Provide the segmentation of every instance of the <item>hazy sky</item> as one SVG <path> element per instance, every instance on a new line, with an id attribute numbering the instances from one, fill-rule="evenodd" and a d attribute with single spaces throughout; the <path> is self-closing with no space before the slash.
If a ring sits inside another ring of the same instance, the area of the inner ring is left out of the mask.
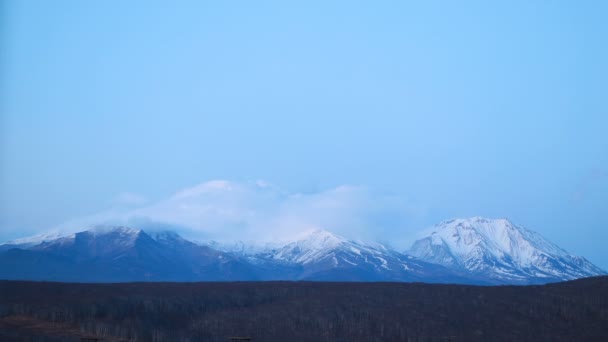
<path id="1" fill-rule="evenodd" d="M 368 230 L 393 236 L 406 235 L 448 218 L 473 216 L 506 217 L 537 231 L 564 248 L 608 269 L 608 60 L 608 1 L 486 1 L 472 2 L 424 1 L 215 1 L 7 1 L 0 8 L 0 241 L 45 230 L 69 221 L 122 207 L 165 202 L 178 192 L 218 178 L 245 185 L 261 179 L 279 188 L 287 207 L 294 203 L 307 208 L 295 210 L 302 216 L 315 217 L 317 205 L 302 204 L 292 198 L 320 198 L 340 192 L 339 201 L 347 201 L 340 189 L 356 189 L 357 204 L 334 213 L 342 229 L 351 222 L 343 216 L 367 214 Z M 324 210 L 321 223 L 332 226 L 331 210 Z M 248 204 L 230 207 L 248 209 Z"/>

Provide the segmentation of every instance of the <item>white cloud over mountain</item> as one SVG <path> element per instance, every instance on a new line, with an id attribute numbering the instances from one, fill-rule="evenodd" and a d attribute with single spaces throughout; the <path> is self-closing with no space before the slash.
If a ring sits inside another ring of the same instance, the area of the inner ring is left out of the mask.
<path id="1" fill-rule="evenodd" d="M 287 241 L 309 229 L 322 228 L 353 238 L 389 240 L 398 244 L 397 237 L 404 235 L 408 219 L 424 215 L 424 209 L 410 204 L 402 198 L 378 193 L 362 186 L 339 186 L 328 190 L 310 193 L 291 193 L 271 184 L 262 181 L 252 182 L 236 182 L 215 180 L 202 183 L 179 191 L 167 198 L 153 203 L 134 207 L 135 201 L 129 201 L 128 205 L 91 216 L 72 220 L 57 228 L 61 231 L 76 231 L 98 225 L 120 225 L 137 226 L 149 230 L 171 228 L 192 239 L 226 241 L 230 240 Z"/>

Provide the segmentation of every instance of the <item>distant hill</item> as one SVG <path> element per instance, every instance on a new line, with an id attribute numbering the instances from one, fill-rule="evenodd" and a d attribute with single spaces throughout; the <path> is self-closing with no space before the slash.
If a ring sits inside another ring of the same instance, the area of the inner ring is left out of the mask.
<path id="1" fill-rule="evenodd" d="M 608 276 L 537 286 L 479 286 L 412 283 L 300 282 L 237 282 L 88 284 L 0 281 L 0 341 L 79 341 L 82 336 L 99 337 L 106 341 L 227 341 L 228 336 L 250 336 L 256 341 L 481 341 L 608 341 Z"/>

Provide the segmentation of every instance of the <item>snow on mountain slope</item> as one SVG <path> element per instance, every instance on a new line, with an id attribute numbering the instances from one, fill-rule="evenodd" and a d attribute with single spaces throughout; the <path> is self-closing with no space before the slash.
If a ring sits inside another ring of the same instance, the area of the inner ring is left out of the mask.
<path id="1" fill-rule="evenodd" d="M 59 253 L 63 255 L 78 255 L 81 257 L 105 257 L 110 256 L 117 258 L 127 253 L 135 247 L 137 243 L 141 244 L 152 239 L 140 229 L 118 226 L 120 227 L 109 227 L 103 226 L 73 234 L 49 241 L 45 241 L 37 245 L 30 248 L 32 250 Z"/>
<path id="2" fill-rule="evenodd" d="M 0 250 L 12 248 L 26 248 L 40 246 L 46 246 L 46 247 L 58 244 L 64 244 L 73 243 L 74 240 L 77 234 L 87 234 L 93 236 L 101 236 L 109 234 L 117 234 L 116 239 L 122 244 L 127 244 L 132 243 L 137 236 L 141 231 L 141 229 L 137 229 L 119 226 L 97 226 L 91 229 L 82 231 L 75 233 L 65 232 L 67 231 L 52 230 L 48 232 L 14 240 L 3 243 L 0 243 Z"/>
<path id="3" fill-rule="evenodd" d="M 55 230 L 48 232 L 44 233 L 22 238 L 0 243 L 0 251 L 8 250 L 14 248 L 26 248 L 44 243 L 44 242 L 53 241 L 65 236 L 67 235 Z"/>
<path id="4" fill-rule="evenodd" d="M 570 255 L 565 250 L 550 242 L 537 233 L 516 225 L 505 219 L 489 219 L 475 217 L 466 219 L 455 219 L 443 222 L 435 226 L 429 235 L 415 242 L 409 251 L 409 253 L 423 260 L 455 269 L 471 272 L 499 282 L 516 283 L 538 283 L 573 279 L 603 274 L 606 273 L 583 258 Z"/>
<path id="5" fill-rule="evenodd" d="M 305 264 L 321 260 L 330 256 L 335 249 L 339 248 L 344 249 L 348 249 L 354 252 L 358 250 L 354 243 L 348 241 L 344 238 L 333 234 L 327 231 L 320 229 L 316 229 L 306 233 L 296 241 L 288 244 L 279 249 L 274 253 L 273 258 L 301 264 Z"/>
<path id="6" fill-rule="evenodd" d="M 461 282 L 472 282 L 460 274 L 456 274 L 441 266 L 427 263 L 407 255 L 400 253 L 381 244 L 349 240 L 343 237 L 321 229 L 316 229 L 305 233 L 297 238 L 294 242 L 289 243 L 280 248 L 256 255 L 257 259 L 286 264 L 297 265 L 302 269 L 296 279 L 321 280 L 392 281 Z"/>

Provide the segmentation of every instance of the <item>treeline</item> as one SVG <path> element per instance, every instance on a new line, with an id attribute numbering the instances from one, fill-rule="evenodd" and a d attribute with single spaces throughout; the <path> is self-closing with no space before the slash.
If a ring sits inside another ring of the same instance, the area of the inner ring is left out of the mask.
<path id="1" fill-rule="evenodd" d="M 108 341 L 227 341 L 228 336 L 249 336 L 255 341 L 562 341 L 608 341 L 608 277 L 597 277 L 570 282 L 540 286 L 519 286 L 482 287 L 459 285 L 437 285 L 413 283 L 238 282 L 234 283 L 140 283 L 118 284 L 80 284 L 0 281 L 0 341 L 80 341 L 80 337 L 98 337 Z"/>

